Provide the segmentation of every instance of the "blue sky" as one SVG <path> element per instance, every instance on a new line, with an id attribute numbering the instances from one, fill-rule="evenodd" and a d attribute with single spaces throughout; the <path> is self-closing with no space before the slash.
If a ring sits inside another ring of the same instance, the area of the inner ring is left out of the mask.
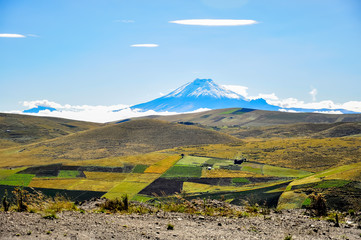
<path id="1" fill-rule="evenodd" d="M 22 102 L 46 99 L 64 105 L 97 105 L 136 104 L 153 99 L 197 78 L 211 78 L 220 85 L 245 86 L 249 95 L 274 94 L 280 100 L 292 98 L 307 103 L 331 100 L 338 104 L 354 101 L 361 101 L 361 4 L 359 0 L 172 0 L 76 0 L 0 0 L 0 111 L 23 109 Z M 254 20 L 256 24 L 233 26 L 205 26 L 177 24 L 170 21 L 190 19 L 215 19 Z M 156 44 L 158 47 L 131 47 L 135 44 Z"/>

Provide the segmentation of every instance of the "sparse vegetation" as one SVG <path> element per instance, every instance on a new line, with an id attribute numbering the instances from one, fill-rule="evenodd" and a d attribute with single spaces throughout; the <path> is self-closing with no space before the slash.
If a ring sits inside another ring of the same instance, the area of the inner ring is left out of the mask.
<path id="1" fill-rule="evenodd" d="M 311 201 L 308 208 L 307 208 L 313 216 L 326 216 L 327 214 L 327 210 L 326 201 L 324 195 L 320 193 L 312 193 L 309 197 L 309 198 Z"/>
<path id="2" fill-rule="evenodd" d="M 128 195 L 124 195 L 120 198 L 116 198 L 111 200 L 109 199 L 103 204 L 101 205 L 101 209 L 106 210 L 111 212 L 115 212 L 128 211 L 129 207 L 129 202 Z"/>

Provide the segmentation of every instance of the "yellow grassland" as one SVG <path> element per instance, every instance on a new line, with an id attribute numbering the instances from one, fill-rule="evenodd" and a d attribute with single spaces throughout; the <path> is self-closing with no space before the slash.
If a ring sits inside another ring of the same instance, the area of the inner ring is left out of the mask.
<path id="1" fill-rule="evenodd" d="M 129 174 L 130 173 L 122 173 L 104 172 L 92 172 L 84 171 L 84 175 L 85 174 L 87 179 L 90 180 L 104 181 L 119 182 L 123 181 Z"/>
<path id="2" fill-rule="evenodd" d="M 213 170 L 202 169 L 202 173 L 201 177 L 204 178 L 225 178 L 250 177 L 264 177 L 263 175 L 251 172 L 235 170 L 219 169 L 211 169 Z"/>
<path id="3" fill-rule="evenodd" d="M 29 185 L 29 187 L 44 188 L 62 189 L 73 190 L 96 191 L 102 191 L 106 192 L 113 188 L 119 182 L 104 181 L 84 179 L 52 179 L 34 178 Z"/>
<path id="4" fill-rule="evenodd" d="M 21 144 L 13 142 L 13 141 L 2 139 L 0 139 L 0 149 L 4 149 L 13 147 L 17 147 L 17 146 L 21 145 Z"/>
<path id="5" fill-rule="evenodd" d="M 161 174 L 165 172 L 177 162 L 181 157 L 178 155 L 174 155 L 172 156 L 168 156 L 168 157 L 161 160 L 147 168 L 144 172 L 145 173 L 156 173 Z"/>

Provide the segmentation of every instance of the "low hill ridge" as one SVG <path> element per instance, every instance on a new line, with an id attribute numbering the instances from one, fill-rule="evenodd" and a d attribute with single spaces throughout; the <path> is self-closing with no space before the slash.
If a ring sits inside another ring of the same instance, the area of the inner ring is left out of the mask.
<path id="1" fill-rule="evenodd" d="M 145 119 L 143 120 L 135 120 L 98 128 L 40 143 L 26 146 L 20 154 L 35 156 L 52 161 L 58 159 L 69 159 L 76 160 L 95 159 L 138 154 L 145 153 L 182 146 L 208 144 L 218 144 L 236 142 L 240 142 L 240 140 L 232 136 L 214 131 L 192 126 L 186 126 L 179 124 L 163 121 L 151 119 Z"/>

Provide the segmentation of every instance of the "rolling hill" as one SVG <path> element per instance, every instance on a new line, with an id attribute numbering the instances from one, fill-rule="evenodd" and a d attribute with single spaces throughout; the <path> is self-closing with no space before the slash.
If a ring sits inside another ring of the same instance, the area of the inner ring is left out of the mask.
<path id="1" fill-rule="evenodd" d="M 90 130 L 77 133 L 67 136 L 39 143 L 28 145 L 18 149 L 6 150 L 0 151 L 0 166 L 15 166 L 41 164 L 56 162 L 61 162 L 61 160 L 69 160 L 73 161 L 78 160 L 95 159 L 153 152 L 158 150 L 167 149 L 180 146 L 223 143 L 240 142 L 240 140 L 232 136 L 214 131 L 192 126 L 186 126 L 179 124 L 156 120 L 136 120 L 118 124 L 105 126 Z M 11 165 L 8 161 L 11 160 Z"/>
<path id="2" fill-rule="evenodd" d="M 361 122 L 361 114 L 332 114 L 310 113 L 294 113 L 275 111 L 267 111 L 243 108 L 230 108 L 228 109 L 220 109 L 194 113 L 165 116 L 150 116 L 145 118 L 151 118 L 174 122 L 192 123 L 212 127 L 228 127 L 232 126 L 243 127 L 249 127 L 268 126 L 288 124 L 305 123 L 325 123 L 348 122 Z"/>
<path id="3" fill-rule="evenodd" d="M 77 132 L 95 128 L 103 125 L 102 124 L 58 118 L 42 117 L 14 114 L 0 113 L 0 149 L 3 148 L 27 144 L 47 140 Z"/>
<path id="4" fill-rule="evenodd" d="M 307 123 L 289 124 L 269 126 L 255 127 L 239 127 L 217 128 L 220 131 L 234 136 L 242 139 L 245 138 L 312 138 L 328 138 L 335 137 L 356 136 L 354 137 L 360 136 L 361 132 L 361 122 L 338 122 L 336 123 L 321 123 L 317 124 L 311 123 Z"/>

